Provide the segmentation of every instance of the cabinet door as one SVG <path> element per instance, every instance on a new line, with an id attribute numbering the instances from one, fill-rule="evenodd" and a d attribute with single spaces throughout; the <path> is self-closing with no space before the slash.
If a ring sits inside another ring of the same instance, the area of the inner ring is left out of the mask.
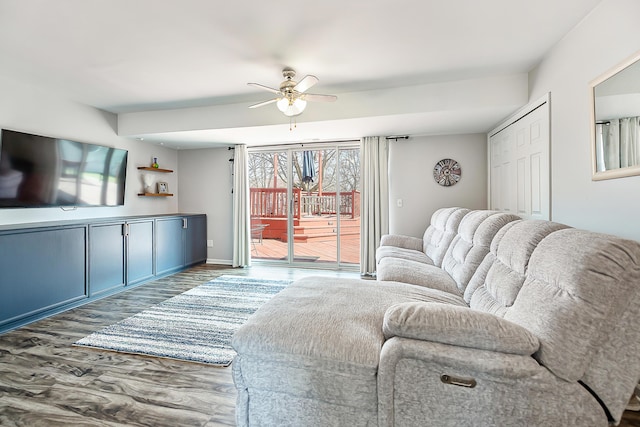
<path id="1" fill-rule="evenodd" d="M 159 275 L 174 271 L 184 266 L 184 261 L 183 218 L 172 217 L 172 218 L 160 218 L 156 220 L 156 274 Z"/>
<path id="2" fill-rule="evenodd" d="M 206 245 L 207 229 L 206 216 L 202 215 L 185 217 L 187 222 L 185 248 L 186 251 L 185 258 L 186 265 L 189 265 L 205 261 L 207 257 L 207 249 Z"/>
<path id="3" fill-rule="evenodd" d="M 128 228 L 127 275 L 127 284 L 134 284 L 145 280 L 153 276 L 153 220 L 148 221 L 132 222 L 127 224 Z"/>
<path id="4" fill-rule="evenodd" d="M 85 282 L 86 262 L 86 227 L 81 227 L 34 231 L 0 235 L 0 306 L 0 325 L 36 314 L 87 297 Z"/>
<path id="5" fill-rule="evenodd" d="M 124 223 L 118 223 L 91 225 L 89 231 L 90 248 L 89 253 L 89 284 L 90 296 L 94 296 L 101 293 L 117 287 L 121 287 L 125 285 L 125 268 L 124 235 L 123 231 Z"/>

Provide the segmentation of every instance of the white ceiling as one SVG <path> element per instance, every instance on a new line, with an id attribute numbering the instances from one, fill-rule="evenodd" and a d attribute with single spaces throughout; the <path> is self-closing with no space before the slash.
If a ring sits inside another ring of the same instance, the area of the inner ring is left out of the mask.
<path id="1" fill-rule="evenodd" d="M 175 147 L 191 148 L 241 142 L 253 144 L 312 139 L 350 138 L 375 134 L 421 134 L 485 132 L 524 103 L 505 97 L 497 101 L 479 92 L 474 106 L 449 108 L 449 97 L 458 98 L 464 86 L 448 85 L 452 82 L 471 82 L 474 92 L 484 85 L 485 80 L 527 73 L 542 59 L 543 55 L 600 2 L 600 0 L 412 0 L 324 1 L 193 0 L 0 0 L 0 75 L 53 90 L 72 100 L 118 114 L 129 130 L 118 130 L 122 136 L 145 138 Z M 275 104 L 239 113 L 243 120 L 202 120 L 206 112 L 237 111 L 253 103 L 272 98 L 270 93 L 246 85 L 250 81 L 277 87 L 282 78 L 281 70 L 285 65 L 297 69 L 299 79 L 306 74 L 318 75 L 320 82 L 309 92 L 338 94 L 336 104 L 310 103 L 298 120 L 298 127 L 290 132 L 288 119 L 276 111 Z M 431 99 L 413 105 L 412 90 Z M 376 112 L 367 104 L 383 98 L 385 106 Z M 506 87 L 511 87 L 512 78 L 505 78 Z"/>

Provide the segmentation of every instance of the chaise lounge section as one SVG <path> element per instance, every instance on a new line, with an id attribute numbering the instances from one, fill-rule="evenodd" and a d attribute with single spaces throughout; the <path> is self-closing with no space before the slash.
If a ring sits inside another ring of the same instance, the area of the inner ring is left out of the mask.
<path id="1" fill-rule="evenodd" d="M 397 281 L 333 279 L 312 276 L 293 283 L 257 311 L 232 339 L 238 354 L 232 365 L 238 396 L 236 415 L 238 426 L 419 426 L 502 425 L 553 426 L 602 426 L 618 422 L 640 376 L 640 330 L 633 325 L 640 312 L 640 243 L 572 228 L 551 221 L 508 221 L 496 231 L 487 252 L 460 293 Z"/>

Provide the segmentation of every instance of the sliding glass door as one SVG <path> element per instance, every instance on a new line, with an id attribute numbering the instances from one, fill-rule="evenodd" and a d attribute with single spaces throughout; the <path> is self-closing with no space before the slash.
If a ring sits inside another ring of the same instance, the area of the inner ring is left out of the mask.
<path id="1" fill-rule="evenodd" d="M 276 149 L 255 149 L 249 152 L 249 177 L 251 200 L 252 255 L 254 261 L 273 262 L 323 267 L 359 267 L 360 225 L 360 158 L 358 145 L 333 143 L 299 146 Z"/>

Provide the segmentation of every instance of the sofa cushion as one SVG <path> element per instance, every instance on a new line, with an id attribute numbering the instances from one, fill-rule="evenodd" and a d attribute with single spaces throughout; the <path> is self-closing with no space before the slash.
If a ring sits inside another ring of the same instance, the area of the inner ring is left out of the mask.
<path id="1" fill-rule="evenodd" d="M 373 280 L 350 279 L 337 279 L 322 277 L 306 277 L 295 282 L 275 296 L 250 317 L 246 323 L 234 334 L 232 344 L 238 353 L 244 355 L 259 355 L 263 357 L 268 354 L 308 357 L 316 359 L 346 362 L 357 365 L 374 367 L 378 365 L 380 350 L 385 340 L 382 330 L 384 314 L 391 305 L 403 302 L 420 301 L 433 301 L 456 305 L 467 306 L 463 299 L 446 293 L 408 284 L 388 282 L 382 284 Z"/>
<path id="2" fill-rule="evenodd" d="M 438 267 L 424 263 L 403 259 L 391 257 L 386 257 L 381 260 L 378 266 L 377 275 L 377 280 L 382 281 L 395 281 L 424 287 L 450 293 L 457 296 L 462 296 L 457 284 L 450 275 Z"/>
<path id="3" fill-rule="evenodd" d="M 492 242 L 490 251 L 472 277 L 465 291 L 464 298 L 472 308 L 504 317 L 507 309 L 512 306 L 524 282 L 531 255 L 538 244 L 543 238 L 555 231 L 569 227 L 555 222 L 539 220 L 527 220 L 525 221 L 515 221 L 505 226 L 497 233 Z"/>
<path id="4" fill-rule="evenodd" d="M 450 275 L 457 284 L 459 294 L 463 294 L 471 278 L 489 251 L 491 242 L 500 229 L 507 224 L 520 218 L 513 214 L 491 211 L 472 211 L 466 215 L 460 224 L 457 234 L 448 249 L 442 262 L 442 269 Z"/>
<path id="5" fill-rule="evenodd" d="M 596 354 L 607 340 L 621 314 L 631 310 L 638 314 L 638 308 L 629 303 L 639 295 L 640 271 L 640 244 L 611 236 L 574 229 L 564 229 L 552 233 L 543 239 L 532 253 L 525 281 L 513 305 L 505 314 L 505 318 L 529 329 L 539 338 L 541 346 L 534 356 L 539 362 L 558 376 L 568 381 L 579 381 L 587 371 L 598 374 L 592 376 L 593 383 L 588 385 L 593 389 L 602 384 L 610 384 L 608 377 L 609 364 L 605 362 L 600 366 L 590 366 Z M 632 382 L 637 380 L 638 366 L 634 366 L 630 372 L 634 372 Z"/>
<path id="6" fill-rule="evenodd" d="M 496 316 L 464 307 L 435 303 L 411 302 L 393 305 L 387 311 L 384 318 L 383 331 L 387 339 L 396 336 L 472 348 L 513 354 L 532 355 L 539 347 L 538 339 L 525 328 Z"/>
<path id="7" fill-rule="evenodd" d="M 379 246 L 376 251 L 376 260 L 378 265 L 382 259 L 388 257 L 403 259 L 409 260 L 426 264 L 433 265 L 433 262 L 424 252 L 405 248 L 390 246 Z"/>
<path id="8" fill-rule="evenodd" d="M 384 247 L 389 246 L 397 248 L 401 248 L 415 251 L 419 252 L 423 252 L 423 239 L 411 236 L 391 234 L 386 234 L 381 237 L 380 243 L 380 247 Z"/>
<path id="9" fill-rule="evenodd" d="M 460 222 L 469 209 L 454 207 L 438 209 L 432 216 L 430 224 L 425 231 L 422 239 L 409 236 L 391 234 L 382 236 L 379 246 L 376 251 L 376 262 L 378 265 L 382 258 L 389 257 L 395 257 L 440 266 L 447 249 L 456 234 Z"/>
<path id="10" fill-rule="evenodd" d="M 464 208 L 454 207 L 452 208 L 442 208 L 436 211 L 432 216 L 430 225 L 425 231 L 423 238 L 423 252 L 432 260 L 434 265 L 440 267 L 447 250 L 458 231 L 458 228 L 463 218 L 471 210 Z"/>

